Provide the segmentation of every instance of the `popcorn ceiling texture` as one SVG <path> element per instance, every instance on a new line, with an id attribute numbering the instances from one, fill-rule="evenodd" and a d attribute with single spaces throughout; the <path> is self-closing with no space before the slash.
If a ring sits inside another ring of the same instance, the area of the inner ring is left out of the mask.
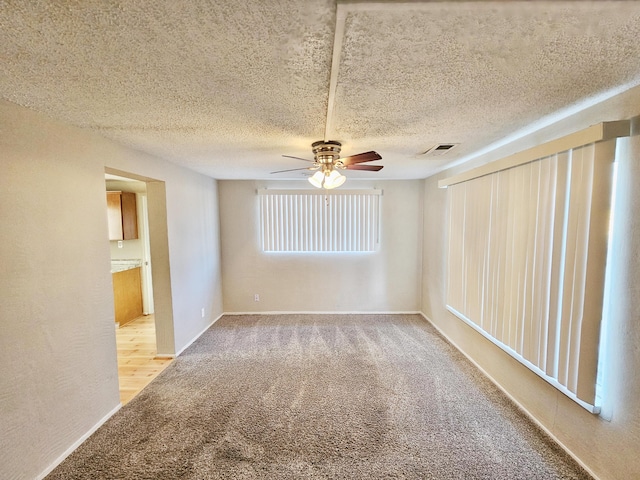
<path id="1" fill-rule="evenodd" d="M 332 54 L 340 57 L 331 137 L 344 142 L 343 155 L 374 149 L 383 154 L 385 169 L 378 173 L 350 172 L 352 176 L 384 178 L 422 178 L 443 163 L 467 155 L 545 116 L 618 86 L 640 82 L 640 2 L 614 1 L 578 2 L 433 2 L 397 4 L 336 4 L 332 0 L 229 1 L 122 1 L 88 0 L 72 2 L 5 0 L 0 3 L 0 97 L 100 133 L 125 144 L 219 178 L 269 178 L 269 171 L 299 166 L 280 154 L 311 157 L 310 142 L 323 138 L 330 87 Z M 417 155 L 439 141 L 462 143 L 444 159 L 418 160 Z M 340 51 L 333 52 L 337 11 L 345 12 L 345 28 Z"/>
<path id="2" fill-rule="evenodd" d="M 44 112 L 77 125 L 94 129 L 113 138 L 185 164 L 231 160 L 236 148 L 248 154 L 293 138 L 317 139 L 323 132 L 330 70 L 335 8 L 332 2 L 208 2 L 141 1 L 25 2 L 19 0 L 2 7 L 0 15 L 0 54 L 3 59 L 0 93 L 6 99 Z"/>
<path id="3" fill-rule="evenodd" d="M 415 9 L 358 12 L 348 14 L 336 105 L 337 137 L 372 142 L 379 138 L 392 137 L 396 143 L 389 146 L 407 155 L 420 151 L 421 146 L 443 142 L 462 142 L 455 153 L 459 156 L 470 152 L 561 108 L 620 84 L 637 80 L 640 72 L 640 43 L 631 39 L 640 37 L 640 8 L 636 5 L 607 5 L 602 2 L 526 2 L 479 2 L 467 3 L 435 2 Z M 392 41 L 378 32 L 390 32 Z"/>

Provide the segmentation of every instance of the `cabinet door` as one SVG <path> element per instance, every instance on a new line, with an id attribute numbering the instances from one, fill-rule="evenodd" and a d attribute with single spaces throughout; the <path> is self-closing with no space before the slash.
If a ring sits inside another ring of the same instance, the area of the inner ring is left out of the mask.
<path id="1" fill-rule="evenodd" d="M 122 222 L 123 240 L 137 239 L 138 237 L 136 202 L 135 193 L 126 192 L 122 192 L 121 196 Z"/>
<path id="2" fill-rule="evenodd" d="M 109 240 L 122 240 L 123 238 L 122 209 L 121 204 L 121 197 L 120 192 L 107 192 L 108 224 L 109 236 Z"/>

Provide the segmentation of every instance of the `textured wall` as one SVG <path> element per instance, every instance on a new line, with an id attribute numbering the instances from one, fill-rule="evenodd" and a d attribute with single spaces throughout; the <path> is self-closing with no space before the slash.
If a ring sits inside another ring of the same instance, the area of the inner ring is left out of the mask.
<path id="1" fill-rule="evenodd" d="M 0 177 L 0 258 L 2 273 L 0 279 L 0 358 L 2 374 L 0 380 L 0 478 L 34 478 L 81 436 L 119 404 L 109 251 L 105 210 L 103 165 L 86 158 L 86 145 L 76 142 L 78 135 L 71 129 L 33 121 L 32 113 L 0 102 L 0 145 L 2 173 Z"/>
<path id="2" fill-rule="evenodd" d="M 419 260 L 421 227 L 421 181 L 383 181 L 375 183 L 357 182 L 351 180 L 342 188 L 381 188 L 384 192 L 381 201 L 381 246 L 379 252 L 362 254 L 266 254 L 261 251 L 259 243 L 259 208 L 256 193 L 257 188 L 292 188 L 292 184 L 245 181 L 219 181 L 222 238 L 224 302 L 226 312 L 295 311 L 333 312 L 338 311 L 418 311 L 420 302 L 420 264 Z M 307 182 L 302 182 L 295 187 L 311 188 Z M 254 302 L 254 293 L 260 294 L 260 302 Z"/>
<path id="3" fill-rule="evenodd" d="M 180 351 L 222 313 L 223 307 L 218 209 L 218 199 L 217 182 L 209 178 L 184 169 L 176 168 L 166 181 L 167 195 L 167 219 L 169 226 L 168 237 L 169 243 L 176 352 Z M 201 308 L 205 308 L 205 317 L 201 318 Z"/>
<path id="4" fill-rule="evenodd" d="M 217 192 L 215 180 L 118 146 L 92 133 L 55 123 L 27 109 L 0 101 L 0 262 L 2 273 L 0 280 L 0 363 L 0 432 L 0 479 L 36 478 L 119 404 L 109 245 L 107 234 L 104 170 L 106 166 L 166 181 L 167 224 L 171 277 L 175 341 L 174 350 L 179 350 L 222 312 L 218 251 Z M 207 318 L 201 318 L 200 309 L 207 306 Z"/>
<path id="5" fill-rule="evenodd" d="M 640 192 L 635 184 L 640 176 L 640 135 L 619 141 L 619 179 L 616 202 L 616 229 L 613 236 L 613 250 L 611 286 L 613 293 L 609 318 L 605 376 L 607 383 L 602 416 L 592 415 L 503 352 L 445 310 L 446 248 L 445 232 L 440 229 L 425 229 L 423 249 L 423 294 L 422 311 L 465 353 L 469 356 L 602 480 L 640 477 L 640 459 L 637 454 L 640 435 L 640 378 L 637 374 L 640 364 L 640 323 L 638 319 L 640 276 Z M 522 140 L 518 145 L 508 145 L 505 150 L 519 150 L 565 133 L 583 128 L 602 120 L 628 118 L 640 112 L 640 94 L 635 90 L 566 120 L 547 130 Z M 446 220 L 446 190 L 437 188 L 437 180 L 445 175 L 425 180 L 424 226 L 444 225 Z"/>

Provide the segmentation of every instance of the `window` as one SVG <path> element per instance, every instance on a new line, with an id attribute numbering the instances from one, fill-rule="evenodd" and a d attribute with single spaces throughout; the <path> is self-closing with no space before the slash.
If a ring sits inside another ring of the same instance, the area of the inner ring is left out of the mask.
<path id="1" fill-rule="evenodd" d="M 600 325 L 603 309 L 604 284 L 614 159 L 617 130 L 613 140 L 604 135 L 557 153 L 535 158 L 544 148 L 532 149 L 533 159 L 520 155 L 511 162 L 499 162 L 494 172 L 483 168 L 462 178 L 447 181 L 449 207 L 447 308 L 481 333 L 590 411 L 596 412 L 596 381 Z M 585 139 L 578 136 L 578 144 Z"/>
<path id="2" fill-rule="evenodd" d="M 381 190 L 356 190 L 337 192 L 311 192 L 291 190 L 259 190 L 261 229 L 260 227 L 262 248 L 266 252 L 372 252 L 377 249 L 379 242 L 379 218 Z"/>

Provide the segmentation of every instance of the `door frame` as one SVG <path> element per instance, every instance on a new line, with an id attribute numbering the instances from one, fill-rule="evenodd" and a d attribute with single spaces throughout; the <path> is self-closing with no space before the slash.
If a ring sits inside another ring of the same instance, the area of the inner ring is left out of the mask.
<path id="1" fill-rule="evenodd" d="M 147 197 L 147 211 L 149 250 L 151 263 L 151 274 L 153 289 L 153 299 L 156 335 L 157 357 L 164 358 L 174 358 L 176 354 L 173 313 L 168 236 L 165 182 L 125 171 L 105 167 L 105 173 L 132 179 L 146 183 Z"/>

